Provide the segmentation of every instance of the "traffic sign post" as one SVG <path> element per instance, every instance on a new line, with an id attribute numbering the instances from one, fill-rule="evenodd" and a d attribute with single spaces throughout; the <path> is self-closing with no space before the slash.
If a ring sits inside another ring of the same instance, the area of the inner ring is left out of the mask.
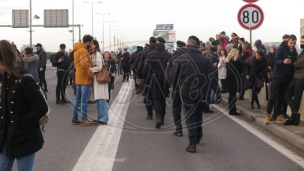
<path id="1" fill-rule="evenodd" d="M 245 2 L 249 2 L 250 4 L 245 5 L 239 10 L 237 18 L 240 25 L 245 29 L 250 31 L 250 42 L 252 45 L 252 30 L 256 29 L 262 25 L 264 18 L 264 14 L 261 8 L 259 6 L 250 3 L 258 1 L 256 0 L 244 0 Z"/>

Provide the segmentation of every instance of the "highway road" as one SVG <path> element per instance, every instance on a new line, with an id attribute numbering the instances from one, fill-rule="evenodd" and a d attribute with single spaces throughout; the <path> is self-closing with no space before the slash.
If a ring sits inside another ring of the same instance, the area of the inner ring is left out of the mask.
<path id="1" fill-rule="evenodd" d="M 284 171 L 288 170 L 293 171 L 299 171 L 303 170 L 303 157 L 297 155 L 292 153 L 283 153 L 284 146 L 278 146 L 283 148 L 278 150 L 277 142 L 272 139 L 267 139 L 268 135 L 253 127 L 239 116 L 228 116 L 223 107 L 224 106 L 216 105 L 212 108 L 215 112 L 211 114 L 204 114 L 204 121 L 203 128 L 204 136 L 201 143 L 197 147 L 197 153 L 189 153 L 184 150 L 188 144 L 187 131 L 183 120 L 184 137 L 177 137 L 173 136 L 174 128 L 170 98 L 167 102 L 167 112 L 165 120 L 165 125 L 159 130 L 155 130 L 155 120 L 147 120 L 145 107 L 142 102 L 143 100 L 141 95 L 135 95 L 134 86 L 134 82 L 130 81 L 125 83 L 121 82 L 121 78 L 118 76 L 113 93 L 113 98 L 109 114 L 110 120 L 107 125 L 93 126 L 70 125 L 73 104 L 55 105 L 56 74 L 49 65 L 46 72 L 46 77 L 48 85 L 48 100 L 51 111 L 51 121 L 46 125 L 44 135 L 45 143 L 43 149 L 37 153 L 35 163 L 34 170 L 39 171 L 96 171 L 140 171 L 144 170 L 175 171 L 194 171 L 198 170 L 209 171 L 258 171 L 267 170 Z M 97 117 L 94 104 L 89 104 L 88 113 L 91 120 Z M 67 87 L 67 98 L 73 101 L 74 95 L 71 87 Z"/>

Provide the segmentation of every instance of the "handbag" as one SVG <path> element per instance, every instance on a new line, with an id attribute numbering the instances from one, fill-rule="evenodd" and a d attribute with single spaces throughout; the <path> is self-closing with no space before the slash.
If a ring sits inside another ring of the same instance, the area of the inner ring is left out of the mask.
<path id="1" fill-rule="evenodd" d="M 96 77 L 97 82 L 101 84 L 109 83 L 110 81 L 109 71 L 108 70 L 103 61 L 102 65 L 102 69 L 98 72 L 96 72 L 94 73 Z"/>
<path id="2" fill-rule="evenodd" d="M 256 83 L 255 87 L 260 88 L 264 87 L 264 81 L 265 80 L 256 78 Z"/>

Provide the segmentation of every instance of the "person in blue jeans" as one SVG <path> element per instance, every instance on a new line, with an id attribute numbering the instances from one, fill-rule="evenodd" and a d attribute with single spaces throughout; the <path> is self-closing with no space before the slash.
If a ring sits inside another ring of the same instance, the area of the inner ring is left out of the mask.
<path id="1" fill-rule="evenodd" d="M 2 85 L 1 89 L 0 114 L 0 171 L 11 171 L 15 160 L 17 160 L 17 165 L 18 171 L 32 171 L 36 152 L 43 148 L 44 140 L 38 121 L 47 113 L 49 109 L 46 101 L 39 89 L 39 87 L 33 78 L 23 67 L 19 67 L 15 52 L 15 51 L 9 42 L 5 40 L 0 40 L 0 52 L 1 56 L 0 61 L 0 70 L 2 73 L 0 80 Z"/>
<path id="2" fill-rule="evenodd" d="M 72 119 L 71 124 L 73 125 L 80 124 L 83 126 L 97 125 L 95 123 L 88 120 L 87 117 L 87 108 L 90 92 L 90 88 L 92 85 L 94 80 L 94 76 L 92 72 L 91 73 L 90 68 L 92 68 L 92 63 L 90 57 L 90 55 L 87 50 L 89 48 L 93 41 L 93 37 L 90 35 L 85 35 L 82 42 L 79 42 L 75 44 L 73 48 L 74 50 L 74 63 L 76 70 L 75 79 L 77 87 L 76 90 L 76 94 L 73 105 Z M 82 121 L 78 121 L 78 109 L 79 105 L 81 110 L 82 116 Z"/>
<path id="3" fill-rule="evenodd" d="M 94 122 L 99 124 L 106 125 L 109 119 L 108 116 L 108 110 L 107 101 L 109 98 L 108 83 L 98 83 L 96 76 L 94 76 L 94 80 L 92 88 L 93 92 L 93 99 L 94 99 L 96 103 L 97 119 L 92 122 Z M 94 73 L 98 72 L 102 70 L 102 67 L 105 67 L 105 62 L 104 64 L 103 58 L 100 52 L 99 44 L 97 40 L 93 40 L 93 42 L 90 47 L 91 55 L 90 55 L 93 66 L 94 67 L 90 68 L 91 72 Z"/>

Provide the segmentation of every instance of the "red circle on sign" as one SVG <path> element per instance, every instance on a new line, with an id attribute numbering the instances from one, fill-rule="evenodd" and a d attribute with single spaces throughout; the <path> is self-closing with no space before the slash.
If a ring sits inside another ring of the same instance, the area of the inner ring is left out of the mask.
<path id="1" fill-rule="evenodd" d="M 261 8 L 258 6 L 254 4 L 248 4 L 246 5 L 245 5 L 239 10 L 237 18 L 238 18 L 238 21 L 241 26 L 245 29 L 249 30 L 253 30 L 256 29 L 262 25 L 264 18 L 264 14 Z M 261 17 L 257 24 L 253 27 L 249 27 L 243 23 L 241 17 L 242 17 L 242 13 L 244 10 L 245 9 L 250 7 L 254 7 L 253 8 L 257 9 L 257 10 L 259 13 Z"/>
<path id="2" fill-rule="evenodd" d="M 257 0 L 242 0 L 248 3 L 253 3 L 259 1 Z"/>

